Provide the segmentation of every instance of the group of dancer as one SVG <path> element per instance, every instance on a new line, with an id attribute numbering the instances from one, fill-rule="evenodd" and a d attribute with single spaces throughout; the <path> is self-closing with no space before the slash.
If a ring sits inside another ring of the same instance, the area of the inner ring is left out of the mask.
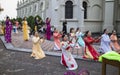
<path id="1" fill-rule="evenodd" d="M 71 53 L 71 49 L 72 50 L 75 48 L 81 48 L 83 56 L 82 54 L 82 56 L 87 59 L 87 58 L 95 60 L 99 60 L 98 59 L 100 55 L 100 53 L 98 52 L 106 53 L 110 51 L 114 50 L 119 53 L 120 53 L 120 47 L 118 43 L 118 40 L 116 35 L 116 31 L 114 30 L 113 29 L 112 34 L 109 38 L 108 31 L 108 29 L 104 29 L 104 34 L 99 37 L 95 38 L 92 37 L 91 32 L 92 31 L 86 31 L 85 33 L 81 32 L 80 28 L 78 28 L 77 27 L 76 32 L 74 28 L 70 28 L 70 33 L 68 34 L 65 33 L 68 32 L 64 29 L 63 28 L 63 32 L 58 31 L 55 27 L 53 35 L 54 41 L 54 50 L 56 51 L 61 50 L 62 52 L 61 56 L 61 60 L 60 63 L 65 66 L 67 70 L 73 70 L 77 69 L 78 66 L 74 58 Z M 40 36 L 37 31 L 37 28 L 36 31 L 35 30 L 33 35 L 34 35 L 32 39 L 33 43 L 32 52 L 31 56 L 35 58 L 36 59 L 41 59 L 47 56 L 45 54 L 41 47 L 41 45 L 45 40 L 44 38 L 40 38 Z M 5 40 L 7 43 L 11 43 L 11 36 L 12 28 L 12 24 L 8 16 L 6 20 L 5 35 Z M 28 24 L 26 20 L 26 17 L 25 17 L 22 23 L 23 37 L 24 40 L 27 41 L 29 40 L 29 31 L 28 31 L 29 29 Z M 46 32 L 46 39 L 49 40 L 50 40 L 51 34 L 50 28 L 51 29 L 50 23 L 51 19 L 49 18 L 47 18 L 46 21 L 46 27 L 47 25 Z M 95 43 L 99 43 L 97 42 L 101 42 L 100 45 L 100 47 L 98 51 L 92 46 L 94 42 Z"/>
<path id="2" fill-rule="evenodd" d="M 12 39 L 11 38 L 12 29 L 14 33 L 18 33 L 18 30 L 17 29 L 19 25 L 19 22 L 17 21 L 15 21 L 15 26 L 11 21 L 10 19 L 7 15 L 6 19 L 5 24 L 3 31 L 5 38 L 6 43 L 11 43 Z M 27 22 L 25 17 L 22 23 L 23 23 L 22 27 L 23 26 L 22 28 L 23 32 L 23 36 L 24 40 L 29 40 L 29 38 L 28 27 Z"/>
<path id="3" fill-rule="evenodd" d="M 27 22 L 26 17 L 25 17 L 22 23 L 23 25 L 22 24 L 23 33 L 23 37 L 25 41 L 28 41 L 29 39 L 29 34 L 31 33 L 30 30 L 30 28 Z M 46 32 L 45 36 L 47 40 L 50 40 L 51 38 L 51 28 L 50 23 L 51 19 L 49 18 L 47 18 L 46 21 Z M 38 32 L 39 32 L 38 25 L 41 23 L 41 19 L 40 22 L 37 16 L 35 20 L 34 30 L 32 32 Z"/>
<path id="4" fill-rule="evenodd" d="M 81 32 L 79 27 L 78 29 L 77 27 L 76 32 L 74 28 L 71 28 L 70 31 L 69 35 L 66 35 L 62 33 L 64 32 L 59 32 L 56 28 L 53 34 L 54 40 L 54 50 L 62 50 L 61 60 L 61 64 L 67 67 L 67 69 L 72 70 L 72 69 L 76 69 L 77 67 L 77 66 L 76 62 L 71 53 L 71 50 L 75 48 L 76 46 L 76 48 L 80 48 L 81 46 L 83 57 L 83 58 L 88 59 L 98 60 L 100 55 L 102 54 L 100 53 L 104 54 L 111 51 L 115 51 L 119 53 L 120 53 L 120 45 L 118 43 L 119 40 L 117 38 L 116 32 L 117 31 L 113 30 L 111 36 L 109 37 L 108 33 L 108 29 L 104 29 L 104 33 L 99 37 L 95 38 L 92 37 L 91 32 L 92 31 L 87 31 L 84 33 Z M 93 43 L 97 43 L 100 42 L 100 46 L 99 50 L 97 50 L 93 47 Z M 60 41 L 60 38 L 62 38 L 62 41 Z"/>

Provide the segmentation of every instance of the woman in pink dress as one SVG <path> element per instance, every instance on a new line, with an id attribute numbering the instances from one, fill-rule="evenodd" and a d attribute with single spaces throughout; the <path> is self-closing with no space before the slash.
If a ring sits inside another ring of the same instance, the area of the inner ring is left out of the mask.
<path id="1" fill-rule="evenodd" d="M 110 35 L 111 43 L 113 50 L 118 51 L 120 51 L 120 45 L 118 43 L 118 39 L 116 33 L 115 29 L 114 31 L 113 29 L 112 33 L 111 37 Z"/>
<path id="2" fill-rule="evenodd" d="M 61 48 L 60 43 L 60 39 L 62 36 L 61 32 L 60 34 L 59 31 L 56 29 L 55 29 L 53 34 L 54 40 L 54 50 L 60 50 Z"/>
<path id="3" fill-rule="evenodd" d="M 48 18 L 46 20 L 47 29 L 46 27 L 46 36 L 47 40 L 50 40 L 51 38 L 51 25 L 50 24 L 51 20 L 52 19 Z"/>
<path id="4" fill-rule="evenodd" d="M 76 39 L 75 30 L 74 28 L 70 28 L 70 33 L 69 38 L 70 36 L 70 41 L 75 44 L 76 43 Z"/>

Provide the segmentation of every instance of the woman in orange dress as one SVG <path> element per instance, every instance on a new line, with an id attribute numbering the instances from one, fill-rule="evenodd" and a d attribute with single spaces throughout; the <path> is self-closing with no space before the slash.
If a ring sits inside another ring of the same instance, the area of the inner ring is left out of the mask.
<path id="1" fill-rule="evenodd" d="M 92 45 L 94 43 L 99 41 L 100 39 L 101 38 L 95 39 L 91 37 L 91 32 L 90 31 L 86 31 L 84 40 L 85 42 L 85 48 L 84 57 L 82 58 L 87 58 L 91 59 L 98 60 L 99 56 L 99 54 L 94 48 Z"/>
<path id="2" fill-rule="evenodd" d="M 120 45 L 118 43 L 118 39 L 116 35 L 116 31 L 114 30 L 113 29 L 112 33 L 111 37 L 110 35 L 111 43 L 113 50 L 118 51 L 120 50 Z"/>

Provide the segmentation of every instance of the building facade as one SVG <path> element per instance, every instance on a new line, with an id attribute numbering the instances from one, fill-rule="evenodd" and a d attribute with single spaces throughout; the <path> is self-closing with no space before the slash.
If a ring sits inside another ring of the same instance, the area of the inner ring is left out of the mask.
<path id="1" fill-rule="evenodd" d="M 52 18 L 51 19 L 51 25 L 56 27 L 57 29 L 62 30 L 62 22 L 65 20 L 67 20 L 67 30 L 69 33 L 69 29 L 72 27 L 76 28 L 79 27 L 80 27 L 82 31 L 91 30 L 89 31 L 96 32 L 101 32 L 104 28 L 108 28 L 110 32 L 111 31 L 114 29 L 116 29 L 119 33 L 120 31 L 120 0 L 21 0 L 23 1 L 19 1 L 17 5 L 17 17 L 21 17 L 22 18 L 26 16 L 27 17 L 32 15 L 33 16 L 40 15 L 45 22 L 45 19 L 48 17 Z"/>

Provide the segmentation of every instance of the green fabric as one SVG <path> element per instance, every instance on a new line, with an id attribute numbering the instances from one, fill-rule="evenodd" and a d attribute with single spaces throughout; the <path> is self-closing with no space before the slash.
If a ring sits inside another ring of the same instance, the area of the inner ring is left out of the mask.
<path id="1" fill-rule="evenodd" d="M 99 57 L 99 61 L 102 62 L 102 59 L 103 57 L 110 60 L 115 60 L 120 62 L 120 54 L 118 54 L 118 53 L 114 51 L 109 51 L 111 52 L 108 52 L 104 54 Z"/>

